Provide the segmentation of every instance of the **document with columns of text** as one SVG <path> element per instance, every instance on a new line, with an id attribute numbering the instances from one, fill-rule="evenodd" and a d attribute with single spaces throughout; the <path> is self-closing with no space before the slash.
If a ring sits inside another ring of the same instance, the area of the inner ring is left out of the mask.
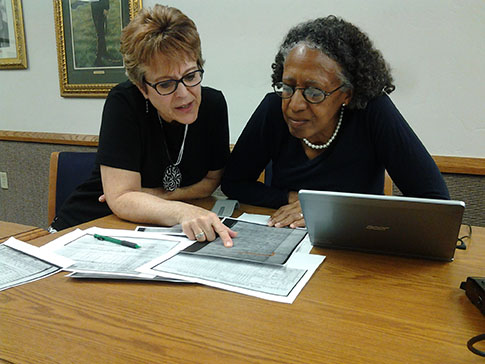
<path id="1" fill-rule="evenodd" d="M 72 260 L 63 257 L 50 252 L 41 251 L 41 249 L 21 241 L 14 238 L 10 238 L 0 246 L 0 291 L 9 288 L 41 279 L 47 277 L 60 271 L 61 269 L 66 268 L 73 264 Z"/>
<path id="2" fill-rule="evenodd" d="M 325 256 L 309 254 L 296 249 L 284 265 L 269 264 L 217 257 L 185 254 L 178 254 L 168 260 L 162 261 L 156 259 L 136 269 L 142 273 L 157 275 L 167 278 L 185 280 L 235 292 L 274 301 L 286 303 L 292 303 L 296 298 L 316 270 L 324 260 Z M 306 245 L 307 236 L 301 244 Z"/>
<path id="3" fill-rule="evenodd" d="M 66 270 L 79 273 L 81 277 L 88 278 L 88 273 L 92 274 L 90 278 L 145 278 L 149 279 L 155 276 L 142 274 L 135 269 L 156 258 L 166 260 L 194 242 L 182 237 L 167 236 L 155 233 L 142 233 L 129 230 L 107 229 L 93 227 L 86 230 L 77 229 L 45 245 L 40 249 L 54 252 L 59 255 L 69 258 L 75 262 Z M 108 237 L 112 240 L 126 241 L 137 245 L 138 249 L 113 243 L 108 240 L 98 240 L 94 234 Z"/>

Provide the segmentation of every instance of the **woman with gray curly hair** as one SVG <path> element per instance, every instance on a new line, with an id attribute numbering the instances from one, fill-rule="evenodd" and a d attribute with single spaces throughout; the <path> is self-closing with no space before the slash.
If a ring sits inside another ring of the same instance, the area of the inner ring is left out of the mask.
<path id="1" fill-rule="evenodd" d="M 305 225 L 297 194 L 300 189 L 322 190 L 372 194 L 383 194 L 385 169 L 405 196 L 450 199 L 447 187 L 434 161 L 388 96 L 395 88 L 389 69 L 381 54 L 363 32 L 349 22 L 334 16 L 328 16 L 299 24 L 290 30 L 279 49 L 273 64 L 272 84 L 275 91 L 266 96 L 253 114 L 238 140 L 231 155 L 222 180 L 222 190 L 228 196 L 244 203 L 277 208 L 268 225 L 297 227 Z M 258 181 L 259 174 L 271 163 L 272 181 L 267 184 Z"/>

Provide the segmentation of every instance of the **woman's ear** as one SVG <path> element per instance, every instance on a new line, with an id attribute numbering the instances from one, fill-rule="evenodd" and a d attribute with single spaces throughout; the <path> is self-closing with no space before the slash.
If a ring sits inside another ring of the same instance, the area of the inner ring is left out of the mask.
<path id="1" fill-rule="evenodd" d="M 353 90 L 351 89 L 347 91 L 346 90 L 345 95 L 346 95 L 343 101 L 343 102 L 345 105 L 349 105 L 352 98 L 353 92 Z"/>

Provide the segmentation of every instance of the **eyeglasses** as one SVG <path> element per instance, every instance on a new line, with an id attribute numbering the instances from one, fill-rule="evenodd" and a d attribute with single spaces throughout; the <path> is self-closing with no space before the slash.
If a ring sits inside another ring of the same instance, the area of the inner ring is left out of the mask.
<path id="1" fill-rule="evenodd" d="M 198 85 L 202 82 L 204 70 L 200 69 L 195 71 L 194 71 L 187 74 L 178 80 L 173 80 L 173 79 L 161 81 L 156 83 L 151 84 L 144 79 L 143 80 L 146 84 L 152 87 L 159 95 L 163 96 L 171 94 L 175 92 L 180 82 L 187 87 L 193 87 Z"/>
<path id="2" fill-rule="evenodd" d="M 273 85 L 274 92 L 283 99 L 288 99 L 292 97 L 297 90 L 302 90 L 302 95 L 306 101 L 312 104 L 317 104 L 322 102 L 328 97 L 335 92 L 344 86 L 344 84 L 342 84 L 338 87 L 332 91 L 328 92 L 322 90 L 318 88 L 313 87 L 299 88 L 288 85 L 282 82 L 278 82 Z"/>

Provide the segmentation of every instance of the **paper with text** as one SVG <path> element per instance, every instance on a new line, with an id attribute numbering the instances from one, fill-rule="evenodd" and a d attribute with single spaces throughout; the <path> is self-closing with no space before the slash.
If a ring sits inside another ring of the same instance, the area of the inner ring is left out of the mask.
<path id="1" fill-rule="evenodd" d="M 324 256 L 299 253 L 294 253 L 285 265 L 271 265 L 220 258 L 180 254 L 164 262 L 152 261 L 137 269 L 141 272 L 158 275 L 168 278 L 189 280 L 193 282 L 274 301 L 286 303 L 292 303 L 316 270 L 325 258 Z"/>
<path id="2" fill-rule="evenodd" d="M 62 269 L 70 266 L 73 262 L 70 260 L 52 253 L 46 252 L 42 252 L 39 248 L 13 238 L 11 238 L 0 245 L 0 291 L 9 288 L 34 281 L 39 279 L 44 278 L 56 273 Z"/>
<path id="3" fill-rule="evenodd" d="M 105 229 L 95 227 L 85 230 L 76 230 L 55 240 L 41 248 L 72 259 L 75 263 L 69 267 L 69 271 L 108 273 L 112 275 L 127 276 L 143 276 L 134 269 L 156 258 L 166 260 L 181 250 L 193 243 L 187 239 L 169 236 L 161 237 L 161 234 L 142 233 L 129 230 Z M 98 234 L 132 242 L 137 244 L 141 247 L 136 249 L 96 239 L 93 234 Z M 150 278 L 150 274 L 144 277 Z"/>
<path id="4" fill-rule="evenodd" d="M 297 229 L 271 227 L 230 218 L 225 218 L 223 223 L 239 234 L 233 239 L 234 245 L 230 248 L 225 248 L 220 237 L 209 243 L 194 243 L 179 254 L 190 254 L 216 257 L 220 257 L 269 264 L 284 264 L 294 250 L 306 235 L 306 231 Z"/>

